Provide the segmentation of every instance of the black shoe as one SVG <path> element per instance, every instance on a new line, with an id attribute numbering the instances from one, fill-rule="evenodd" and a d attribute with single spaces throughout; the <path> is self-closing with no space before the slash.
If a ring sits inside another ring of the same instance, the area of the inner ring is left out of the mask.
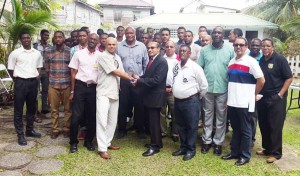
<path id="1" fill-rule="evenodd" d="M 91 142 L 84 142 L 84 147 L 88 148 L 87 149 L 87 150 L 92 151 L 96 150 L 95 149 L 95 148 L 92 144 Z"/>
<path id="2" fill-rule="evenodd" d="M 201 149 L 201 153 L 204 154 L 208 153 L 209 150 L 211 146 L 211 144 L 203 144 Z"/>
<path id="3" fill-rule="evenodd" d="M 149 148 L 151 147 L 151 144 L 145 144 L 144 147 Z"/>
<path id="4" fill-rule="evenodd" d="M 188 152 L 190 153 L 186 153 L 183 158 L 184 162 L 185 161 L 192 159 L 195 155 L 195 153 Z"/>
<path id="5" fill-rule="evenodd" d="M 42 110 L 41 113 L 43 114 L 47 114 L 51 112 L 48 110 Z"/>
<path id="6" fill-rule="evenodd" d="M 142 154 L 142 156 L 146 156 L 144 157 L 149 156 L 151 156 L 155 154 L 160 152 L 160 150 L 159 149 L 155 149 L 151 147 L 147 150 L 147 151 Z"/>
<path id="7" fill-rule="evenodd" d="M 180 149 L 179 150 L 172 153 L 173 156 L 178 156 L 187 154 L 186 153 L 186 152 Z"/>
<path id="8" fill-rule="evenodd" d="M 74 153 L 78 151 L 77 144 L 71 144 L 70 149 L 70 153 Z"/>
<path id="9" fill-rule="evenodd" d="M 224 160 L 239 159 L 237 158 L 239 157 L 231 155 L 231 153 L 228 154 L 223 156 L 220 158 Z"/>
<path id="10" fill-rule="evenodd" d="M 31 131 L 27 131 L 26 133 L 26 137 L 40 138 L 41 138 L 41 134 L 36 132 L 33 130 Z"/>
<path id="11" fill-rule="evenodd" d="M 146 136 L 144 132 L 139 132 L 138 135 L 139 139 L 146 139 Z"/>
<path id="12" fill-rule="evenodd" d="M 126 132 L 120 131 L 119 130 L 116 136 L 116 139 L 121 139 L 125 137 L 126 136 Z"/>
<path id="13" fill-rule="evenodd" d="M 175 135 L 172 135 L 172 138 L 173 142 L 178 142 L 179 140 L 179 136 Z"/>
<path id="14" fill-rule="evenodd" d="M 214 155 L 220 156 L 222 153 L 222 146 L 220 145 L 215 145 L 214 148 L 214 152 L 213 150 Z"/>
<path id="15" fill-rule="evenodd" d="M 22 146 L 23 146 L 27 145 L 27 142 L 24 136 L 25 135 L 18 135 L 18 144 Z"/>
<path id="16" fill-rule="evenodd" d="M 250 161 L 243 158 L 238 159 L 235 163 L 235 165 L 240 166 L 245 164 L 249 162 Z"/>

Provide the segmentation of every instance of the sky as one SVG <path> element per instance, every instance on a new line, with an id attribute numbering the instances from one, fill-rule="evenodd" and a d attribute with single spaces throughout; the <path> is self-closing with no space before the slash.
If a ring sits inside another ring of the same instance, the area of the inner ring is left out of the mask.
<path id="1" fill-rule="evenodd" d="M 160 13 L 164 12 L 169 13 L 174 13 L 179 12 L 180 8 L 185 6 L 194 0 L 143 0 L 151 4 L 152 1 L 155 8 L 155 13 Z M 218 6 L 236 9 L 241 9 L 254 4 L 258 2 L 260 0 L 202 0 L 205 4 L 210 5 Z M 108 0 L 87 0 L 88 3 L 93 4 L 91 5 L 101 2 L 106 1 Z"/>

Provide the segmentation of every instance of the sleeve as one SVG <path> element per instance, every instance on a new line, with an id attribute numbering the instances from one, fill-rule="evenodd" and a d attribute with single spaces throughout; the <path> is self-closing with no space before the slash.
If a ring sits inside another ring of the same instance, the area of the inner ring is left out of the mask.
<path id="1" fill-rule="evenodd" d="M 70 57 L 71 59 L 74 55 L 75 51 L 75 47 L 72 47 L 70 50 Z"/>
<path id="2" fill-rule="evenodd" d="M 78 52 L 76 52 L 73 56 L 69 64 L 69 68 L 75 69 L 78 70 L 79 66 L 79 59 Z"/>
<path id="3" fill-rule="evenodd" d="M 42 68 L 43 66 L 43 57 L 39 51 L 37 51 L 38 53 L 38 57 L 37 68 Z"/>
<path id="4" fill-rule="evenodd" d="M 262 71 L 258 63 L 255 59 L 250 58 L 248 59 L 252 59 L 251 62 L 250 72 L 254 77 L 254 78 L 258 79 L 256 78 L 260 78 L 264 76 Z"/>
<path id="5" fill-rule="evenodd" d="M 198 63 L 203 69 L 205 66 L 204 55 L 203 48 L 200 52 L 198 62 Z"/>
<path id="6" fill-rule="evenodd" d="M 8 67 L 7 65 L 8 70 L 14 70 L 15 68 L 17 58 L 16 51 L 14 51 L 9 55 L 8 60 Z"/>
<path id="7" fill-rule="evenodd" d="M 200 89 L 200 98 L 204 97 L 207 92 L 208 88 L 208 83 L 203 70 L 199 65 L 195 70 L 196 74 L 196 79 Z"/>
<path id="8" fill-rule="evenodd" d="M 291 69 L 288 63 L 287 59 L 282 56 L 281 61 L 281 74 L 283 78 L 284 79 L 288 79 L 293 77 Z"/>
<path id="9" fill-rule="evenodd" d="M 118 59 L 114 59 L 107 56 L 103 54 L 104 55 L 99 55 L 98 58 L 98 62 L 107 74 L 108 74 L 117 69 L 115 65 L 115 62 L 117 62 L 116 65 L 119 65 L 118 61 L 116 60 Z"/>
<path id="10" fill-rule="evenodd" d="M 44 54 L 44 58 L 45 64 L 44 66 L 47 72 L 48 71 L 50 70 L 50 53 L 47 49 Z"/>
<path id="11" fill-rule="evenodd" d="M 144 52 L 142 53 L 144 53 L 142 57 L 143 57 L 142 60 L 143 64 L 142 62 L 143 72 L 144 74 L 149 60 L 149 58 L 146 47 L 143 45 L 142 44 L 143 50 Z"/>

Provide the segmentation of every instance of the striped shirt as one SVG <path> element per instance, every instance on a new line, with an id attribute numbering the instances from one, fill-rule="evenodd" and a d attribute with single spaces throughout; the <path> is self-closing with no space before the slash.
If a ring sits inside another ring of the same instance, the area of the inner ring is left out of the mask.
<path id="1" fill-rule="evenodd" d="M 55 46 L 47 48 L 46 48 L 44 56 L 45 62 L 45 66 L 46 70 L 49 74 L 49 86 L 50 86 L 57 89 L 65 89 L 71 85 L 71 70 L 68 66 L 70 62 L 70 48 L 66 46 L 65 45 L 62 51 L 58 51 Z"/>

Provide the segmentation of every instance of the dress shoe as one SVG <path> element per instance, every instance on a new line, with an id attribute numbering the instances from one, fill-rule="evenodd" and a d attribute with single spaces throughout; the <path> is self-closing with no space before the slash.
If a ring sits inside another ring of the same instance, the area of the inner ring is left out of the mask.
<path id="1" fill-rule="evenodd" d="M 176 156 L 185 155 L 186 153 L 187 152 L 180 149 L 179 150 L 172 153 L 172 156 Z"/>
<path id="2" fill-rule="evenodd" d="M 249 162 L 249 160 L 242 158 L 238 159 L 235 163 L 235 165 L 240 166 L 245 164 Z"/>
<path id="3" fill-rule="evenodd" d="M 93 143 L 88 142 L 84 142 L 84 147 L 88 148 L 87 149 L 87 150 L 92 151 L 96 150 L 95 149 L 95 147 L 91 144 Z"/>
<path id="4" fill-rule="evenodd" d="M 26 131 L 26 137 L 40 138 L 41 138 L 41 134 L 36 132 L 33 130 L 31 131 Z"/>
<path id="5" fill-rule="evenodd" d="M 268 163 L 272 163 L 276 161 L 277 160 L 279 160 L 273 156 L 271 156 L 267 158 L 266 162 Z"/>
<path id="6" fill-rule="evenodd" d="M 201 153 L 204 154 L 208 153 L 209 150 L 211 146 L 211 144 L 203 144 L 201 149 Z"/>
<path id="7" fill-rule="evenodd" d="M 106 152 L 99 152 L 100 157 L 104 159 L 111 159 L 111 156 Z"/>
<path id="8" fill-rule="evenodd" d="M 55 139 L 59 136 L 59 132 L 52 132 L 51 135 L 51 139 Z"/>
<path id="9" fill-rule="evenodd" d="M 117 136 L 116 134 L 116 139 L 121 139 L 125 137 L 126 136 L 126 132 L 122 131 L 118 131 Z"/>
<path id="10" fill-rule="evenodd" d="M 22 146 L 23 146 L 27 145 L 27 142 L 24 136 L 25 135 L 18 135 L 18 144 Z"/>
<path id="11" fill-rule="evenodd" d="M 159 149 L 155 149 L 151 147 L 147 150 L 147 151 L 142 154 L 142 156 L 146 156 L 145 157 L 154 155 L 155 154 L 160 152 L 160 150 Z"/>
<path id="12" fill-rule="evenodd" d="M 222 146 L 220 145 L 215 145 L 214 148 L 213 154 L 219 156 L 222 154 Z"/>
<path id="13" fill-rule="evenodd" d="M 183 158 L 184 161 L 187 161 L 191 159 L 195 156 L 195 153 L 193 153 L 189 152 L 185 154 Z"/>
<path id="14" fill-rule="evenodd" d="M 239 157 L 231 155 L 231 153 L 228 154 L 223 156 L 220 158 L 224 160 L 239 159 L 237 158 Z"/>
<path id="15" fill-rule="evenodd" d="M 118 146 L 114 146 L 112 145 L 108 147 L 108 149 L 113 150 L 119 150 L 121 148 Z"/>
<path id="16" fill-rule="evenodd" d="M 256 151 L 256 153 L 257 155 L 266 156 L 267 154 L 266 150 L 258 150 L 260 151 Z"/>
<path id="17" fill-rule="evenodd" d="M 178 142 L 179 140 L 179 136 L 177 135 L 172 135 L 172 138 L 173 142 Z"/>
<path id="18" fill-rule="evenodd" d="M 70 153 L 74 153 L 78 151 L 77 144 L 71 144 L 70 149 Z"/>

